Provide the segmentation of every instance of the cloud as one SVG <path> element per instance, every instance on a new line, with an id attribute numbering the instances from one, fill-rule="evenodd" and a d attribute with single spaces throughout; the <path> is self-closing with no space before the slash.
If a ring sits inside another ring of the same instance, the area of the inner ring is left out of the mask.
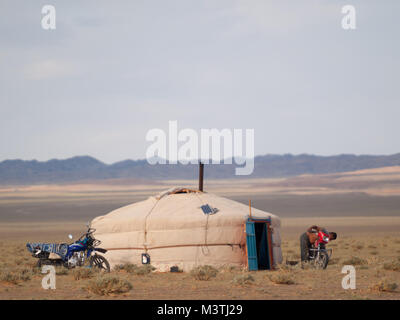
<path id="1" fill-rule="evenodd" d="M 255 0 L 236 0 L 234 6 L 229 9 L 231 15 L 240 19 L 235 28 L 237 32 L 251 32 L 255 30 L 269 31 L 275 33 L 273 34 L 303 29 L 310 26 L 316 27 L 316 22 L 321 23 L 335 19 L 340 20 L 340 9 L 341 7 L 339 3 L 326 3 L 326 1 L 314 0 L 305 2 L 301 1 L 283 0 L 277 1 Z"/>
<path id="2" fill-rule="evenodd" d="M 45 60 L 34 62 L 28 65 L 24 68 L 23 72 L 26 78 L 30 80 L 36 80 L 55 79 L 67 77 L 74 76 L 78 75 L 80 70 L 76 65 L 76 64 L 69 61 L 52 59 L 48 59 L 50 60 Z"/>

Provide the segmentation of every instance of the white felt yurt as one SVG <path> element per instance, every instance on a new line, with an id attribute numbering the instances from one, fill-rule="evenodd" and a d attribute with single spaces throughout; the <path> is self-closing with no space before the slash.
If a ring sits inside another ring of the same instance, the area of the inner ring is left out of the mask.
<path id="1" fill-rule="evenodd" d="M 146 200 L 122 207 L 93 220 L 91 226 L 96 229 L 94 236 L 102 242 L 101 247 L 108 250 L 105 256 L 112 266 L 125 263 L 142 264 L 142 254 L 147 254 L 150 259 L 150 263 L 160 271 L 169 271 L 171 266 L 177 266 L 184 271 L 188 271 L 198 265 L 211 265 L 217 267 L 231 265 L 248 266 L 248 252 L 246 236 L 246 222 L 249 218 L 258 221 L 269 220 L 268 228 L 270 232 L 270 240 L 269 249 L 272 266 L 282 262 L 280 231 L 280 219 L 271 213 L 251 208 L 251 218 L 249 207 L 241 203 L 209 193 L 181 188 L 173 188 Z"/>

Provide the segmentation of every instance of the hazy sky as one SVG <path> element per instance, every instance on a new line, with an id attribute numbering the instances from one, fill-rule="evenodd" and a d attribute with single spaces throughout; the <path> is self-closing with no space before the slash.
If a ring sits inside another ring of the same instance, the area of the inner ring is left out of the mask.
<path id="1" fill-rule="evenodd" d="M 325 155 L 344 153 L 369 154 L 388 154 L 400 152 L 400 41 L 400 1 L 359 0 L 335 1 L 198 0 L 84 1 L 31 1 L 1 0 L 0 5 L 0 160 L 17 158 L 44 160 L 82 155 L 91 155 L 107 163 L 128 159 L 144 158 L 149 142 L 144 141 L 147 131 L 153 128 L 168 128 L 168 120 L 178 120 L 179 129 L 188 128 L 255 128 L 255 154 L 278 153 L 311 153 Z M 41 28 L 42 8 L 47 3 L 56 7 L 56 30 L 46 31 Z M 346 4 L 355 5 L 357 30 L 343 30 L 341 7 Z"/>

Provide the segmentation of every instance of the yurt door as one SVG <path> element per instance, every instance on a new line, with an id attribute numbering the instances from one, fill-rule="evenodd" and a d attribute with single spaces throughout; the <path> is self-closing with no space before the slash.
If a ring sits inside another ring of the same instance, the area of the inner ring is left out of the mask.
<path id="1" fill-rule="evenodd" d="M 249 219 L 246 223 L 246 239 L 247 245 L 248 267 L 249 271 L 271 269 L 272 262 L 271 264 L 272 257 L 270 227 L 269 229 L 270 220 L 257 220 Z"/>
<path id="2" fill-rule="evenodd" d="M 246 224 L 246 238 L 247 246 L 248 266 L 249 271 L 253 271 L 258 270 L 257 249 L 256 242 L 255 225 L 253 221 L 247 221 Z"/>

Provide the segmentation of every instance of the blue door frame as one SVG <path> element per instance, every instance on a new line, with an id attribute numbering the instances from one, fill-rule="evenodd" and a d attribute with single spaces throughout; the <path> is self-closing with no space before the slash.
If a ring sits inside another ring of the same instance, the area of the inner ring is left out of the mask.
<path id="1" fill-rule="evenodd" d="M 271 238 L 269 233 L 270 233 L 268 226 L 271 222 L 271 218 L 263 219 L 255 219 L 249 218 L 246 222 L 246 242 L 248 262 L 248 271 L 254 271 L 258 270 L 258 257 L 256 240 L 255 223 L 265 223 L 267 234 L 267 241 L 268 243 L 267 248 L 268 252 L 267 252 L 269 263 L 270 269 L 272 265 L 272 259 L 271 261 L 272 256 L 270 250 L 270 242 L 269 244 Z"/>

